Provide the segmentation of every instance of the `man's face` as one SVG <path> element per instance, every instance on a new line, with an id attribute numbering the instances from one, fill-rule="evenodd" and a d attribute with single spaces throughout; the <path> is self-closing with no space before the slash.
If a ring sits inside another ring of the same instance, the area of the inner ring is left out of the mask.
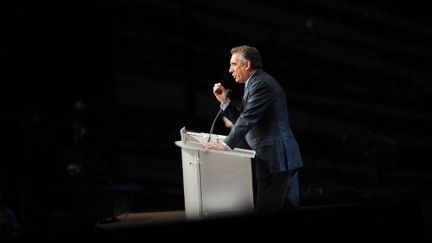
<path id="1" fill-rule="evenodd" d="M 232 54 L 230 61 L 230 66 L 229 71 L 237 83 L 245 83 L 248 78 L 249 78 L 250 72 L 250 62 L 246 60 L 243 58 L 241 53 L 240 52 L 236 52 Z"/>

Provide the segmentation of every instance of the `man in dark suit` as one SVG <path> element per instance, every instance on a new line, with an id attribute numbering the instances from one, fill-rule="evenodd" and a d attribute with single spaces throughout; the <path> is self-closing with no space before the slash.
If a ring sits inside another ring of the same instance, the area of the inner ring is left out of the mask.
<path id="1" fill-rule="evenodd" d="M 259 51 L 255 48 L 246 45 L 232 48 L 229 71 L 237 83 L 245 84 L 244 95 L 239 109 L 231 103 L 226 90 L 221 83 L 216 83 L 213 88 L 213 93 L 220 103 L 223 114 L 231 120 L 234 125 L 225 140 L 221 144 L 213 143 L 208 143 L 203 146 L 207 149 L 231 150 L 238 146 L 243 137 L 248 144 L 256 153 L 255 161 L 256 195 L 256 212 L 267 214 L 281 212 L 287 208 L 298 208 L 300 197 L 298 177 L 299 170 L 303 163 L 298 145 L 289 124 L 287 104 L 284 90 L 276 80 L 262 69 L 262 63 Z"/>

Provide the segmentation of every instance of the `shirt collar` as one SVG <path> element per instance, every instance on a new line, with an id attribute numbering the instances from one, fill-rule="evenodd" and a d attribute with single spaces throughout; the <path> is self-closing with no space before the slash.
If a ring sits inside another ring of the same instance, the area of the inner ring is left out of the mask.
<path id="1" fill-rule="evenodd" d="M 254 70 L 252 74 L 250 76 L 246 81 L 245 84 L 245 88 L 246 88 L 249 81 L 256 72 L 256 70 Z"/>

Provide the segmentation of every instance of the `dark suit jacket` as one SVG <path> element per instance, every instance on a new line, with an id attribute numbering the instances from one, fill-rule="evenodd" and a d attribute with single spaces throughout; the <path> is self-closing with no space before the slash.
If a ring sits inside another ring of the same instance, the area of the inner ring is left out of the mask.
<path id="1" fill-rule="evenodd" d="M 301 167 L 303 164 L 298 144 L 290 128 L 285 92 L 277 81 L 271 76 L 264 71 L 259 69 L 253 75 L 250 79 L 245 90 L 240 110 L 231 104 L 226 107 L 224 114 L 235 124 L 224 141 L 230 148 L 235 148 L 244 136 L 249 146 L 256 152 L 256 156 L 266 161 L 269 165 L 270 172 L 282 172 Z"/>

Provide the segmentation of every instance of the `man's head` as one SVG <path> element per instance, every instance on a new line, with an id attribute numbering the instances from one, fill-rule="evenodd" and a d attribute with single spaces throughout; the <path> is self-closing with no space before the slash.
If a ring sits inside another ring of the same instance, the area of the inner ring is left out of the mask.
<path id="1" fill-rule="evenodd" d="M 259 52 L 255 47 L 251 47 L 246 45 L 235 47 L 230 50 L 232 55 L 230 61 L 230 66 L 229 71 L 232 75 L 236 82 L 241 83 L 245 83 L 255 70 L 262 67 L 262 63 L 261 58 Z"/>

